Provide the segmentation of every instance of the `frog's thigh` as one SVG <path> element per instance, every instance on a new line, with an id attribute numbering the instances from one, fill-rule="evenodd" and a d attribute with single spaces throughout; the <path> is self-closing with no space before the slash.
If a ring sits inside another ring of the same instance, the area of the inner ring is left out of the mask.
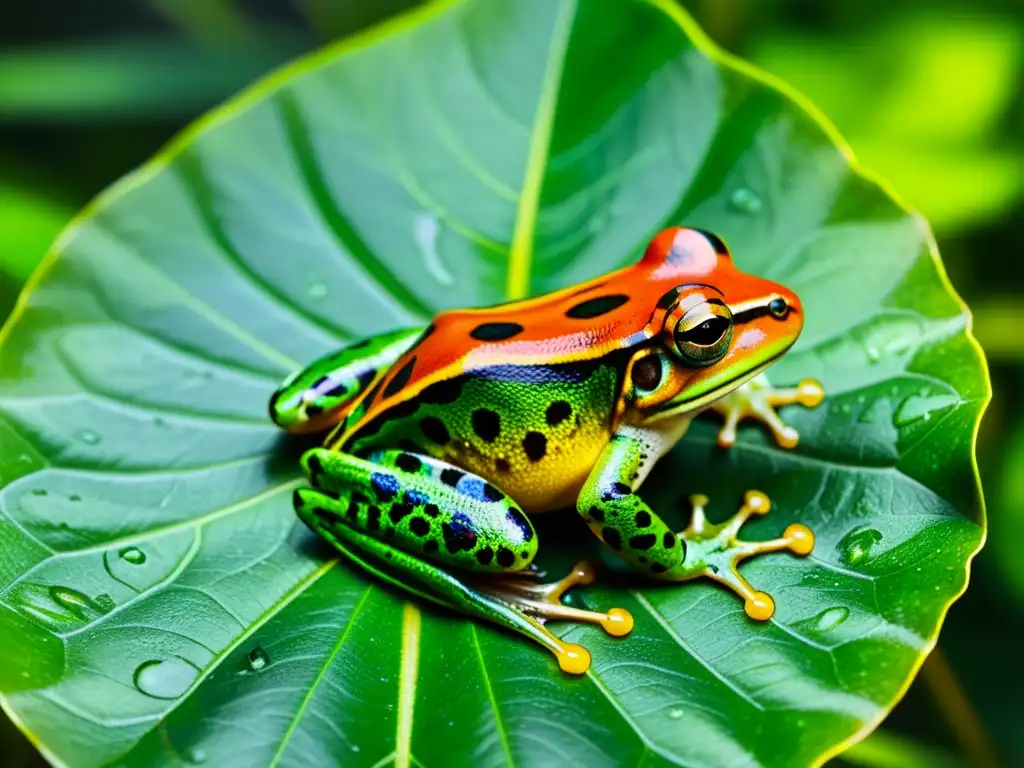
<path id="1" fill-rule="evenodd" d="M 284 381 L 270 398 L 269 409 L 272 419 L 281 427 L 296 434 L 327 430 L 337 422 L 344 411 L 344 406 L 352 401 L 396 361 L 422 335 L 422 329 L 404 329 L 369 338 L 325 355 Z"/>
<path id="2" fill-rule="evenodd" d="M 303 504 L 296 511 L 315 531 L 344 525 L 363 531 L 377 539 L 392 542 L 396 548 L 448 565 L 479 572 L 519 571 L 529 565 L 536 554 L 538 542 L 534 528 L 520 507 L 499 489 L 479 477 L 429 457 L 396 450 L 372 452 L 366 459 L 317 447 L 304 454 L 303 465 L 312 484 L 332 503 L 319 505 Z"/>

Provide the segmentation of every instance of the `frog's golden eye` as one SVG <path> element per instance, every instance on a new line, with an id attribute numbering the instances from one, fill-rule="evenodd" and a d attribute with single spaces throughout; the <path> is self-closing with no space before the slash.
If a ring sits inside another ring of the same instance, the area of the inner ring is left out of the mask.
<path id="1" fill-rule="evenodd" d="M 672 332 L 673 341 L 677 350 L 684 361 L 697 366 L 706 366 L 715 363 L 726 354 L 732 337 L 733 321 L 731 312 L 725 304 L 714 301 L 708 301 L 697 305 L 688 310 L 675 326 Z"/>

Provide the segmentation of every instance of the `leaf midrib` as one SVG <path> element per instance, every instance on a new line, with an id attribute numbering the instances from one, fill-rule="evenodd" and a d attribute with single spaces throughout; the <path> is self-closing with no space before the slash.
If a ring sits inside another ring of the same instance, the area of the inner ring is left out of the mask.
<path id="1" fill-rule="evenodd" d="M 537 220 L 554 123 L 557 99 L 561 83 L 564 61 L 576 8 L 576 0 L 563 0 L 555 19 L 527 156 L 523 182 L 509 254 L 506 296 L 510 301 L 528 296 L 530 285 L 530 273 Z"/>

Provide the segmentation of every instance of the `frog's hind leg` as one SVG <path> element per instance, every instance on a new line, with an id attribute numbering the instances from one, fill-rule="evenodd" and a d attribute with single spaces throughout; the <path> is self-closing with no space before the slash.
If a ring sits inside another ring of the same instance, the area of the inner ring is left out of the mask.
<path id="1" fill-rule="evenodd" d="M 285 380 L 271 396 L 269 404 L 270 415 L 276 424 L 290 432 L 303 433 L 326 431 L 337 423 L 357 396 L 371 386 L 424 333 L 422 328 L 401 330 L 380 335 L 354 343 L 324 356 Z"/>
<path id="2" fill-rule="evenodd" d="M 594 574 L 580 565 L 567 578 L 548 586 L 526 577 L 537 550 L 537 537 L 527 517 L 509 497 L 483 479 L 435 459 L 401 451 L 376 451 L 363 458 L 322 449 L 311 449 L 302 460 L 315 490 L 299 489 L 294 496 L 299 518 L 358 564 L 394 584 L 448 606 L 490 620 L 532 638 L 555 654 L 563 671 L 581 673 L 588 668 L 590 657 L 584 648 L 562 642 L 542 625 L 545 619 L 594 622 L 613 635 L 627 634 L 633 625 L 630 615 L 619 608 L 602 614 L 562 605 L 559 598 L 572 585 L 590 583 Z M 454 566 L 467 572 L 458 577 L 442 566 Z M 398 576 L 387 577 L 386 572 L 399 572 Z M 366 557 L 375 565 L 368 568 Z"/>

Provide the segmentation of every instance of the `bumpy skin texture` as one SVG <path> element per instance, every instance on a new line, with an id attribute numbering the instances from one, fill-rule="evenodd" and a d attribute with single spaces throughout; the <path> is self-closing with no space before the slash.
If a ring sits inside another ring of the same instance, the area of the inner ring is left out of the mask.
<path id="1" fill-rule="evenodd" d="M 421 553 L 443 564 L 487 572 L 518 570 L 530 565 L 538 549 L 534 528 L 518 505 L 491 483 L 444 462 L 402 451 L 373 451 L 365 459 L 323 449 L 312 449 L 303 458 L 303 466 L 318 493 L 302 495 L 302 505 L 320 527 L 353 526 L 378 538 L 394 540 L 395 546 L 412 553 Z"/>
<path id="2" fill-rule="evenodd" d="M 803 526 L 791 526 L 783 539 L 756 544 L 738 541 L 736 534 L 747 516 L 768 511 L 768 499 L 756 493 L 729 525 L 707 526 L 699 503 L 690 527 L 677 534 L 635 493 L 656 461 L 680 439 L 695 414 L 728 396 L 726 419 L 730 445 L 738 419 L 752 416 L 767 423 L 780 443 L 792 448 L 797 438 L 773 409 L 792 402 L 815 406 L 823 395 L 813 381 L 777 393 L 756 376 L 795 342 L 803 324 L 800 300 L 783 286 L 738 271 L 720 238 L 699 230 L 673 227 L 654 237 L 641 262 L 595 280 L 541 297 L 489 308 L 443 312 L 425 329 L 404 330 L 360 342 L 317 361 L 285 383 L 271 399 L 271 415 L 280 426 L 295 432 L 331 431 L 321 448 L 308 452 L 302 461 L 315 490 L 299 490 L 294 501 L 299 516 L 361 566 L 412 591 L 527 634 L 555 652 L 563 669 L 579 673 L 590 662 L 585 650 L 559 642 L 533 616 L 597 622 L 612 634 L 625 634 L 632 620 L 618 608 L 603 614 L 568 609 L 556 599 L 569 586 L 593 578 L 585 567 L 551 588 L 501 576 L 482 582 L 437 570 L 431 563 L 470 574 L 520 574 L 532 561 L 539 543 L 527 515 L 574 505 L 598 536 L 631 566 L 651 577 L 679 581 L 710 575 L 743 596 L 750 616 L 768 619 L 775 605 L 743 580 L 734 567 L 741 558 L 782 549 L 807 554 L 814 538 Z"/>

